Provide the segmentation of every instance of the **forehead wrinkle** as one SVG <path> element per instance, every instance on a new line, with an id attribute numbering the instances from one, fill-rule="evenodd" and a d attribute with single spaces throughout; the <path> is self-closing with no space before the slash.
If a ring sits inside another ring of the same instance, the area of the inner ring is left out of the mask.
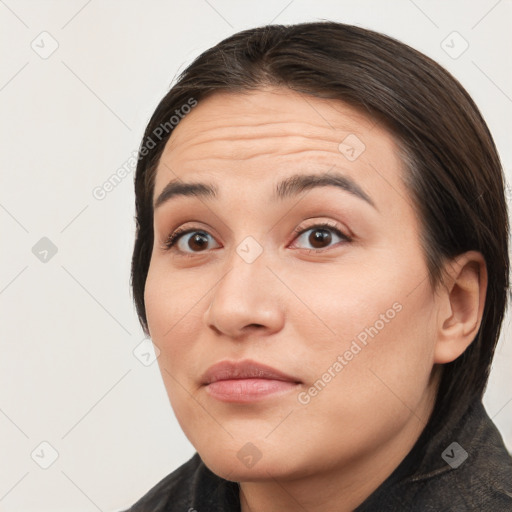
<path id="1" fill-rule="evenodd" d="M 243 124 L 230 124 L 226 126 L 218 126 L 215 122 L 211 123 L 213 129 L 208 126 L 200 127 L 195 126 L 192 128 L 189 123 L 183 130 L 174 132 L 168 142 L 174 144 L 184 138 L 185 140 L 198 139 L 202 142 L 230 140 L 237 139 L 265 138 L 300 137 L 316 140 L 329 139 L 336 140 L 348 133 L 358 132 L 355 126 L 338 126 L 334 129 L 323 125 L 313 125 L 310 123 L 297 123 L 287 121 L 283 122 L 268 122 L 255 125 L 242 123 Z M 290 128 L 289 132 L 283 132 L 283 128 L 279 125 L 285 125 Z M 224 132 L 228 132 L 229 136 L 224 136 Z M 188 132 L 192 132 L 189 137 Z M 206 136 L 201 138 L 204 133 Z M 188 120 L 192 124 L 192 120 Z"/>
<path id="2" fill-rule="evenodd" d="M 362 140 L 366 138 L 365 124 L 371 125 L 370 120 L 343 104 L 327 104 L 335 115 L 335 130 L 318 117 L 308 115 L 307 122 L 301 120 L 303 109 L 293 109 L 294 103 L 286 101 L 276 109 L 270 109 L 255 102 L 239 101 L 236 95 L 230 94 L 227 101 L 202 104 L 202 110 L 195 110 L 181 121 L 169 139 L 162 155 L 170 159 L 171 166 L 186 173 L 197 171 L 222 171 L 231 167 L 225 167 L 225 162 L 248 162 L 259 159 L 262 161 L 275 159 L 275 174 L 284 164 L 292 166 L 296 160 L 303 164 L 304 159 L 310 160 L 313 167 L 329 158 L 332 166 L 334 156 L 338 157 L 337 166 L 341 160 L 346 165 L 343 155 L 338 151 L 339 143 L 350 133 L 358 134 Z M 261 169 L 256 169 L 251 162 L 250 168 L 244 169 L 244 176 L 261 178 Z M 348 164 L 350 168 L 358 173 L 368 174 L 366 166 Z M 268 120 L 269 114 L 285 116 L 285 120 Z M 233 115 L 225 115 L 226 108 L 240 107 Z M 283 133 L 283 126 L 289 128 L 292 133 Z M 232 124 L 218 127 L 219 121 Z M 362 161 L 366 160 L 367 154 L 362 154 Z M 368 150 L 370 142 L 365 141 Z M 243 169 L 237 168 L 237 175 Z"/>
<path id="3" fill-rule="evenodd" d="M 240 158 L 236 158 L 231 155 L 223 156 L 222 155 L 216 156 L 210 156 L 203 158 L 187 159 L 187 165 L 196 162 L 202 162 L 210 160 L 212 161 L 245 162 L 260 158 L 264 159 L 267 158 L 282 158 L 294 156 L 298 156 L 305 157 L 304 153 L 314 156 L 309 162 L 312 166 L 321 163 L 320 159 L 331 157 L 334 155 L 338 156 L 337 152 L 333 150 L 332 152 L 321 150 L 311 150 L 306 150 L 283 152 L 278 152 L 280 153 L 264 151 L 248 156 L 241 156 Z M 209 165 L 207 168 L 211 170 L 214 166 Z M 278 168 L 279 164 L 275 167 Z M 290 162 L 291 165 L 294 162 Z"/>
<path id="4" fill-rule="evenodd" d="M 343 137 L 334 138 L 318 137 L 311 137 L 295 134 L 273 135 L 250 137 L 235 136 L 231 138 L 223 138 L 211 137 L 201 140 L 188 139 L 164 150 L 164 154 L 171 155 L 178 160 L 183 159 L 189 162 L 188 153 L 206 153 L 208 157 L 220 160 L 247 160 L 261 156 L 282 156 L 309 153 L 322 153 L 335 154 L 341 156 L 338 149 L 339 144 Z"/>
<path id="5" fill-rule="evenodd" d="M 342 112 L 337 112 L 337 120 L 331 120 L 335 127 L 328 125 L 323 119 L 308 118 L 307 122 L 297 121 L 297 112 L 288 109 L 283 110 L 263 112 L 251 110 L 241 111 L 231 116 L 221 115 L 215 115 L 215 107 L 205 107 L 204 112 L 194 111 L 181 121 L 173 131 L 168 142 L 173 144 L 183 138 L 187 139 L 200 137 L 203 133 L 207 135 L 214 134 L 214 136 L 207 140 L 221 139 L 215 135 L 224 132 L 235 132 L 235 138 L 253 138 L 255 134 L 259 137 L 283 136 L 283 124 L 298 136 L 306 134 L 311 137 L 320 132 L 322 133 L 322 138 L 331 138 L 336 139 L 344 134 L 358 131 L 356 127 L 372 126 L 368 120 L 345 115 L 345 119 L 340 119 Z M 269 115 L 274 117 L 278 115 L 287 115 L 288 119 L 282 120 L 269 119 Z M 250 131 L 247 136 L 241 134 Z M 232 137 L 226 137 L 229 141 Z M 258 119 L 263 119 L 262 123 Z"/>
<path id="6" fill-rule="evenodd" d="M 203 104 L 203 110 L 195 110 L 180 122 L 171 135 L 164 149 L 164 154 L 171 151 L 179 154 L 202 150 L 201 145 L 206 144 L 213 146 L 204 150 L 210 153 L 214 151 L 225 152 L 224 146 L 229 146 L 228 152 L 242 155 L 248 145 L 256 146 L 265 144 L 281 146 L 286 145 L 294 147 L 289 153 L 297 152 L 295 146 L 306 146 L 300 150 L 306 150 L 309 145 L 321 145 L 323 149 L 332 149 L 328 146 L 335 145 L 332 152 L 338 152 L 338 144 L 350 133 L 359 133 L 367 120 L 349 108 L 345 110 L 341 104 L 341 112 L 335 109 L 336 119 L 332 121 L 336 127 L 329 126 L 323 119 L 317 116 L 307 116 L 307 122 L 296 119 L 300 113 L 286 104 L 277 109 L 261 108 L 251 103 L 247 104 L 246 98 L 239 102 L 237 95 L 229 94 L 227 103 L 240 103 L 240 109 L 234 115 L 226 115 L 226 101 Z M 258 148 L 253 156 L 269 154 L 284 154 L 281 152 Z M 285 120 L 269 119 L 269 115 L 276 116 L 286 116 Z M 228 160 L 223 154 L 219 159 Z M 287 129 L 288 133 L 283 133 L 283 126 Z M 220 122 L 225 124 L 218 126 Z"/>

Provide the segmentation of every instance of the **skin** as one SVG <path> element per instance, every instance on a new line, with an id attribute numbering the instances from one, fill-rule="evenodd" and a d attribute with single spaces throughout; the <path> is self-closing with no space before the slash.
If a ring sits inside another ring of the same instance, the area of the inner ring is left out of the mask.
<path id="1" fill-rule="evenodd" d="M 486 274 L 482 256 L 471 251 L 446 264 L 446 285 L 432 290 L 420 240 L 420 227 L 409 193 L 402 182 L 403 169 L 393 138 L 383 126 L 342 102 L 320 99 L 279 88 L 264 88 L 246 94 L 218 93 L 199 103 L 178 125 L 167 144 L 156 172 L 155 199 L 170 180 L 213 183 L 218 189 L 217 197 L 174 197 L 157 208 L 154 215 L 155 242 L 145 289 L 145 302 L 150 334 L 160 353 L 158 361 L 169 399 L 182 429 L 207 466 L 221 477 L 240 482 L 242 511 L 347 510 L 353 510 L 387 478 L 414 445 L 431 413 L 442 366 L 460 355 L 474 338 L 479 326 L 485 298 Z M 225 360 L 253 359 L 296 377 L 301 382 L 293 390 L 248 404 L 224 403 L 207 394 L 200 377 L 212 364 Z M 339 187 L 327 186 L 310 189 L 279 201 L 270 199 L 277 183 L 293 174 L 318 174 L 329 171 L 348 175 L 369 197 L 375 206 Z M 394 306 L 401 308 L 357 354 L 305 405 L 298 400 L 299 393 L 306 393 L 347 350 L 358 335 Z M 193 245 L 193 233 L 183 235 L 178 245 L 166 252 L 161 245 L 177 227 L 192 228 L 208 234 L 204 246 Z M 348 134 L 355 134 L 367 148 L 352 162 L 338 148 Z M 263 252 L 249 264 L 235 250 L 248 235 L 256 239 Z M 256 464 L 248 468 L 236 455 L 250 441 L 262 456 Z M 347 240 L 327 230 L 327 240 L 315 246 L 315 225 L 326 221 L 351 239 Z M 300 236 L 293 231 L 297 228 L 308 230 Z"/>

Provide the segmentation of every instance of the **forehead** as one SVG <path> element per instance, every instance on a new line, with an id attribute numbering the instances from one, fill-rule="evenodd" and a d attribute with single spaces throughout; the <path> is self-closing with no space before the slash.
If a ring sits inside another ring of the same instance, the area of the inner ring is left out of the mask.
<path id="1" fill-rule="evenodd" d="M 163 151 L 155 178 L 154 197 L 173 179 L 194 180 L 206 178 L 219 184 L 219 189 L 228 188 L 239 190 L 245 187 L 267 186 L 269 194 L 273 185 L 281 178 L 298 173 L 324 172 L 335 169 L 357 181 L 363 189 L 374 190 L 374 194 L 388 196 L 375 201 L 396 202 L 396 195 L 408 196 L 401 179 L 402 166 L 393 137 L 377 120 L 338 100 L 323 99 L 285 89 L 286 88 L 268 88 L 242 93 L 216 93 L 199 103 L 175 128 Z"/>

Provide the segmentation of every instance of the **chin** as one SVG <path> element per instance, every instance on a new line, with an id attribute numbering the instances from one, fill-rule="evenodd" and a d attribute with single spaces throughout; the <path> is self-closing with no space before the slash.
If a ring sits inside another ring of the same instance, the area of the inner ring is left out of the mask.
<path id="1" fill-rule="evenodd" d="M 217 451 L 213 452 L 209 450 L 198 452 L 206 466 L 214 473 L 224 479 L 237 482 L 248 481 L 264 481 L 275 478 L 278 479 L 288 479 L 296 477 L 303 472 L 299 470 L 300 461 L 290 461 L 286 455 L 278 453 L 275 449 L 260 449 L 251 443 L 247 443 L 237 450 L 227 450 L 222 448 Z"/>

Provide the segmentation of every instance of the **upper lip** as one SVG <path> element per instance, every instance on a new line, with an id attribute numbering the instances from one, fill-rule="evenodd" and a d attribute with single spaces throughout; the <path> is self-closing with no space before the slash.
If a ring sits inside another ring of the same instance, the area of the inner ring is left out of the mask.
<path id="1" fill-rule="evenodd" d="M 296 378 L 286 374 L 274 368 L 251 360 L 245 360 L 241 361 L 222 361 L 211 366 L 202 376 L 202 383 L 205 385 L 221 380 L 226 380 L 250 378 L 255 378 L 275 380 L 288 381 L 297 383 L 301 382 Z"/>

